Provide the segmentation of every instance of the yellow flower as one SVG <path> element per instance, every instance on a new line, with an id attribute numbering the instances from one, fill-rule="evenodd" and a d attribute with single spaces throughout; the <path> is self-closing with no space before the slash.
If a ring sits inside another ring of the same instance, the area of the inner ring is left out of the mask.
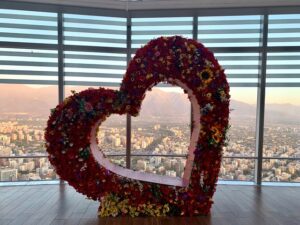
<path id="1" fill-rule="evenodd" d="M 209 100 L 212 96 L 212 94 L 211 93 L 207 93 L 206 96 Z"/>
<path id="2" fill-rule="evenodd" d="M 203 70 L 202 71 L 197 73 L 197 74 L 201 79 L 204 84 L 209 84 L 212 80 L 213 76 L 213 72 L 208 68 L 207 68 Z"/>
<path id="3" fill-rule="evenodd" d="M 151 79 L 153 76 L 154 75 L 150 73 L 146 75 L 146 79 Z"/>
<path id="4" fill-rule="evenodd" d="M 135 207 L 128 204 L 129 203 L 129 199 L 120 200 L 120 198 L 112 194 L 107 195 L 101 198 L 101 206 L 97 214 L 101 217 L 106 217 L 111 216 L 115 217 L 123 213 L 123 214 L 127 214 L 131 216 L 131 217 L 135 217 L 140 215 L 157 216 L 166 216 L 169 211 L 170 211 L 168 203 L 162 206 L 160 205 L 158 206 L 149 202 L 142 204 L 139 205 Z"/>
<path id="5" fill-rule="evenodd" d="M 69 101 L 70 103 L 71 99 L 71 96 L 66 98 L 65 98 L 63 102 L 63 105 L 67 105 Z"/>

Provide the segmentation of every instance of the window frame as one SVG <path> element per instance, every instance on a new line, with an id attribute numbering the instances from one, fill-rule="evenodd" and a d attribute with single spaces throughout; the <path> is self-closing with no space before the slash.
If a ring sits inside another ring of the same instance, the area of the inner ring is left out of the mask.
<path id="1" fill-rule="evenodd" d="M 58 103 L 62 102 L 65 96 L 64 87 L 69 84 L 64 80 L 64 51 L 89 51 L 94 52 L 125 53 L 127 57 L 127 66 L 135 49 L 131 48 L 132 27 L 131 18 L 164 17 L 193 17 L 193 24 L 192 29 L 193 39 L 198 39 L 198 17 L 203 16 L 261 15 L 261 38 L 259 47 L 218 47 L 210 48 L 213 52 L 220 53 L 224 53 L 259 52 L 260 56 L 260 71 L 258 75 L 258 83 L 236 83 L 233 87 L 257 87 L 256 145 L 255 148 L 256 153 L 255 156 L 225 156 L 222 158 L 227 158 L 254 159 L 256 162 L 254 184 L 258 185 L 262 185 L 262 168 L 263 160 L 274 159 L 300 160 L 300 158 L 295 158 L 263 157 L 264 125 L 265 103 L 265 95 L 266 87 L 300 87 L 300 83 L 266 83 L 267 57 L 267 53 L 274 52 L 300 52 L 300 46 L 268 46 L 268 31 L 269 15 L 274 14 L 287 14 L 300 13 L 300 6 L 294 7 L 262 7 L 240 8 L 210 9 L 188 9 L 180 10 L 176 9 L 162 10 L 131 10 L 127 11 L 123 10 L 92 8 L 87 7 L 65 6 L 52 4 L 30 3 L 22 3 L 3 0 L 0 4 L 0 9 L 32 10 L 36 11 L 57 13 L 57 32 L 58 44 L 52 44 L 23 43 L 7 42 L 0 42 L 0 47 L 28 48 L 54 50 L 58 50 L 58 84 L 50 84 L 58 86 Z M 67 13 L 89 15 L 112 16 L 126 18 L 127 23 L 126 36 L 126 48 L 95 47 L 72 45 L 64 45 L 63 41 L 64 37 L 63 14 Z M 122 154 L 111 155 L 111 157 L 118 156 L 126 156 L 126 167 L 130 168 L 130 156 L 148 156 L 142 155 L 131 154 L 131 117 L 127 114 L 126 121 L 126 152 Z M 13 81 L 0 80 L 0 83 L 9 83 Z M 173 157 L 179 155 L 158 155 L 166 157 Z M 17 158 L 16 157 L 0 157 L 2 159 Z M 16 83 L 26 83 L 22 80 L 17 80 Z M 23 156 L 20 158 L 32 158 L 32 156 Z M 79 81 L 78 85 L 90 85 L 87 83 L 81 84 Z M 46 155 L 38 157 L 48 157 Z"/>

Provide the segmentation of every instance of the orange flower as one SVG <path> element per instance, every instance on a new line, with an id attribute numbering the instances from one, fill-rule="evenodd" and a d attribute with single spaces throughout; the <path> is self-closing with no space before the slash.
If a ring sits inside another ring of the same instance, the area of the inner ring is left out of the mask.
<path id="1" fill-rule="evenodd" d="M 212 137 L 216 143 L 219 143 L 222 139 L 223 135 L 219 128 L 217 126 L 213 126 L 211 129 L 211 130 L 213 133 Z"/>

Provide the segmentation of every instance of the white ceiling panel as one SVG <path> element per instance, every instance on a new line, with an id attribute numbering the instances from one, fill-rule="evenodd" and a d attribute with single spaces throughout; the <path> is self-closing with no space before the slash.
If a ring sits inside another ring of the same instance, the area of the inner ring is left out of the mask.
<path id="1" fill-rule="evenodd" d="M 104 8 L 130 10 L 155 9 L 179 9 L 202 8 L 216 8 L 239 7 L 251 7 L 274 6 L 300 6 L 300 0 L 13 0 L 20 2 L 30 2 L 43 3 L 65 5 Z"/>

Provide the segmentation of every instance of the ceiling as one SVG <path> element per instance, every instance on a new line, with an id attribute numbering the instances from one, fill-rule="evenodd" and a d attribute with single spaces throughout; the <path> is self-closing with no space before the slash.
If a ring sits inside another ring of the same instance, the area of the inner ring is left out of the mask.
<path id="1" fill-rule="evenodd" d="M 130 10 L 155 9 L 179 9 L 202 8 L 216 8 L 239 7 L 251 7 L 274 6 L 300 6 L 300 0 L 12 0 L 15 2 L 30 2 L 54 4 L 60 5 L 79 6 L 105 8 L 115 9 Z"/>

